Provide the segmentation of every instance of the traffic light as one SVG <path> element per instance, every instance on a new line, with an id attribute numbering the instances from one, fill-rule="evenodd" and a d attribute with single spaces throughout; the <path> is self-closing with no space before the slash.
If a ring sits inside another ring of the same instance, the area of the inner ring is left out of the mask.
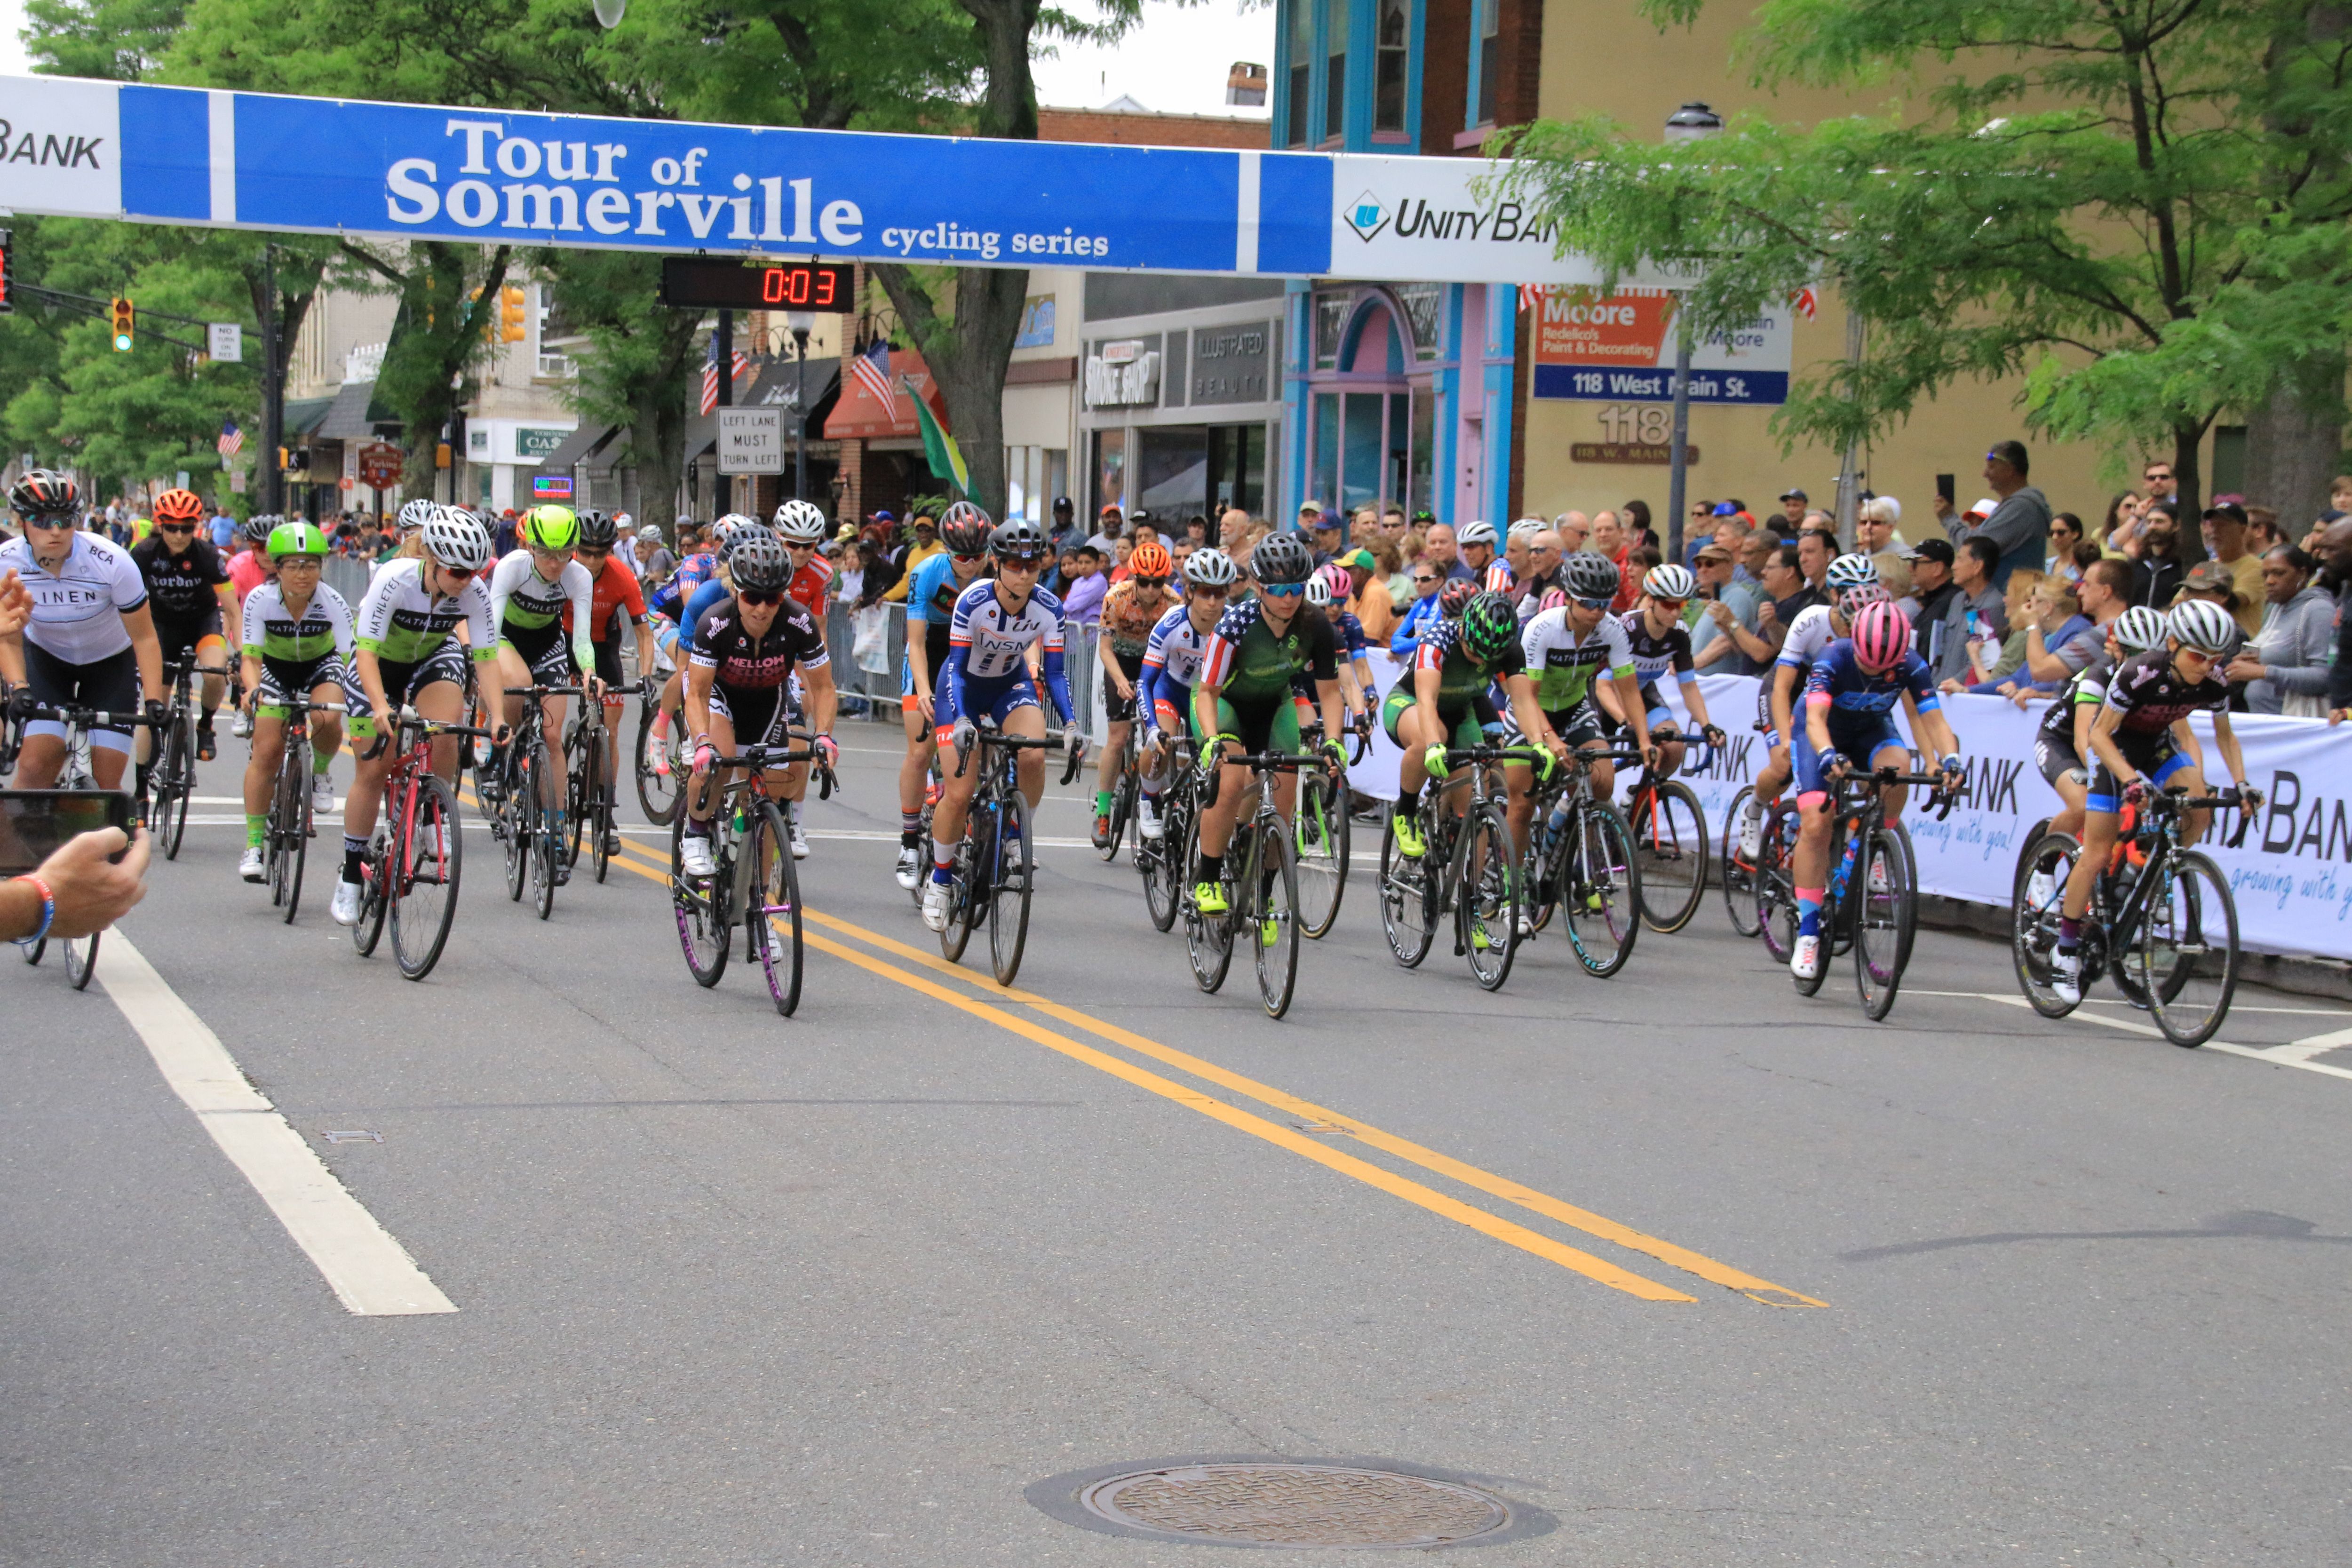
<path id="1" fill-rule="evenodd" d="M 502 342 L 520 342 L 527 340 L 525 289 L 517 286 L 506 286 L 501 289 L 499 306 L 499 336 Z"/>
<path id="2" fill-rule="evenodd" d="M 112 329 L 112 346 L 116 353 L 130 353 L 133 346 L 135 318 L 133 303 L 129 298 L 118 297 L 111 300 L 110 315 Z"/>
<path id="3" fill-rule="evenodd" d="M 11 231 L 0 229 L 0 315 L 13 314 L 13 285 L 14 281 L 13 240 Z"/>

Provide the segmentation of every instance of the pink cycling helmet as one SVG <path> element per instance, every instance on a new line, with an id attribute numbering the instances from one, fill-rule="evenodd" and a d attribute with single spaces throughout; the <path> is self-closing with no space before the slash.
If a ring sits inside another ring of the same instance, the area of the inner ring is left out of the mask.
<path id="1" fill-rule="evenodd" d="M 1851 637 L 1858 662 L 1865 671 L 1877 675 L 1891 669 L 1911 651 L 1912 628 L 1895 603 L 1882 601 L 1863 606 L 1853 621 Z"/>

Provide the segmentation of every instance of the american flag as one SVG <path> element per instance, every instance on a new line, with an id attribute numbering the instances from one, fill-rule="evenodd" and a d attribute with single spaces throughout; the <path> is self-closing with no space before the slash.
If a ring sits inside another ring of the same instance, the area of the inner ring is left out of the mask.
<path id="1" fill-rule="evenodd" d="M 223 428 L 216 440 L 216 447 L 221 457 L 226 459 L 234 456 L 240 450 L 244 442 L 243 434 L 232 418 L 225 421 Z"/>
<path id="2" fill-rule="evenodd" d="M 709 341 L 703 369 L 699 414 L 709 416 L 717 405 L 719 393 L 718 344 L 715 333 Z M 740 349 L 732 353 L 730 382 L 740 377 L 750 363 Z"/>
<path id="3" fill-rule="evenodd" d="M 1523 284 L 1518 286 L 1518 310 L 1522 312 L 1540 310 L 1547 286 Z"/>
<path id="4" fill-rule="evenodd" d="M 1809 321 L 1817 317 L 1818 300 L 1815 289 L 1811 286 L 1806 286 L 1790 295 L 1790 302 L 1794 309 Z"/>
<path id="5" fill-rule="evenodd" d="M 853 363 L 852 373 L 875 398 L 887 408 L 894 405 L 888 342 L 887 338 L 878 338 L 868 349 L 856 356 Z"/>

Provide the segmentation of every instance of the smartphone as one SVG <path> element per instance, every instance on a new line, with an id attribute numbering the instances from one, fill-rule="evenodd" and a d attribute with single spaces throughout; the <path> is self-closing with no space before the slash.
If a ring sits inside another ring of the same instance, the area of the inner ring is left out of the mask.
<path id="1" fill-rule="evenodd" d="M 0 878 L 30 874 L 63 844 L 82 833 L 110 826 L 131 832 L 135 823 L 131 795 L 119 791 L 0 790 Z"/>
<path id="2" fill-rule="evenodd" d="M 1957 506 L 1955 474 L 1940 473 L 1935 476 L 1936 493 L 1950 505 Z"/>

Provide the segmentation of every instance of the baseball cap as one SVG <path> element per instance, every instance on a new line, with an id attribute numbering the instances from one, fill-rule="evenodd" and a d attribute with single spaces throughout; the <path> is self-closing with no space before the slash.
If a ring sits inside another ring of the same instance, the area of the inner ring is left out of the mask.
<path id="1" fill-rule="evenodd" d="M 1781 493 L 1778 499 L 1782 501 L 1796 500 L 1802 502 L 1810 500 L 1806 492 L 1801 489 L 1792 489 Z"/>
<path id="2" fill-rule="evenodd" d="M 1317 531 L 1338 530 L 1344 526 L 1344 519 L 1338 514 L 1318 512 L 1313 526 Z"/>
<path id="3" fill-rule="evenodd" d="M 1320 513 L 1324 510 L 1319 502 L 1310 499 L 1302 502 L 1297 512 L 1302 516 L 1311 513 Z"/>
<path id="4" fill-rule="evenodd" d="M 2225 605 L 2234 611 L 2239 601 L 2233 574 L 2229 565 L 2217 560 L 2208 559 L 2190 568 L 2183 581 L 2183 590 L 2223 593 Z"/>
<path id="5" fill-rule="evenodd" d="M 1914 558 L 1936 562 L 1950 567 L 1956 561 L 1956 550 L 1948 539 L 1931 538 L 1919 542 L 1913 551 Z"/>
<path id="6" fill-rule="evenodd" d="M 1359 547 L 1336 557 L 1337 563 L 1349 568 L 1359 568 L 1370 571 L 1377 568 L 1371 553 L 1368 550 Z"/>
<path id="7" fill-rule="evenodd" d="M 1980 520 L 1988 518 L 1998 509 L 2000 503 L 1997 499 L 1989 497 L 1980 500 L 1969 509 L 1964 515 L 1967 519 Z"/>
<path id="8" fill-rule="evenodd" d="M 2206 520 L 2220 519 L 2233 521 L 2242 526 L 2249 521 L 2248 514 L 2240 498 L 2233 496 L 2215 497 L 2213 503 L 2205 509 L 2201 515 Z"/>
<path id="9" fill-rule="evenodd" d="M 1739 508 L 1729 500 L 1716 504 L 1712 515 L 1718 517 L 1736 517 L 1741 515 Z"/>
<path id="10" fill-rule="evenodd" d="M 1710 541 L 1696 551 L 1693 559 L 1713 559 L 1728 562 L 1735 559 L 1735 552 L 1727 547 Z"/>

